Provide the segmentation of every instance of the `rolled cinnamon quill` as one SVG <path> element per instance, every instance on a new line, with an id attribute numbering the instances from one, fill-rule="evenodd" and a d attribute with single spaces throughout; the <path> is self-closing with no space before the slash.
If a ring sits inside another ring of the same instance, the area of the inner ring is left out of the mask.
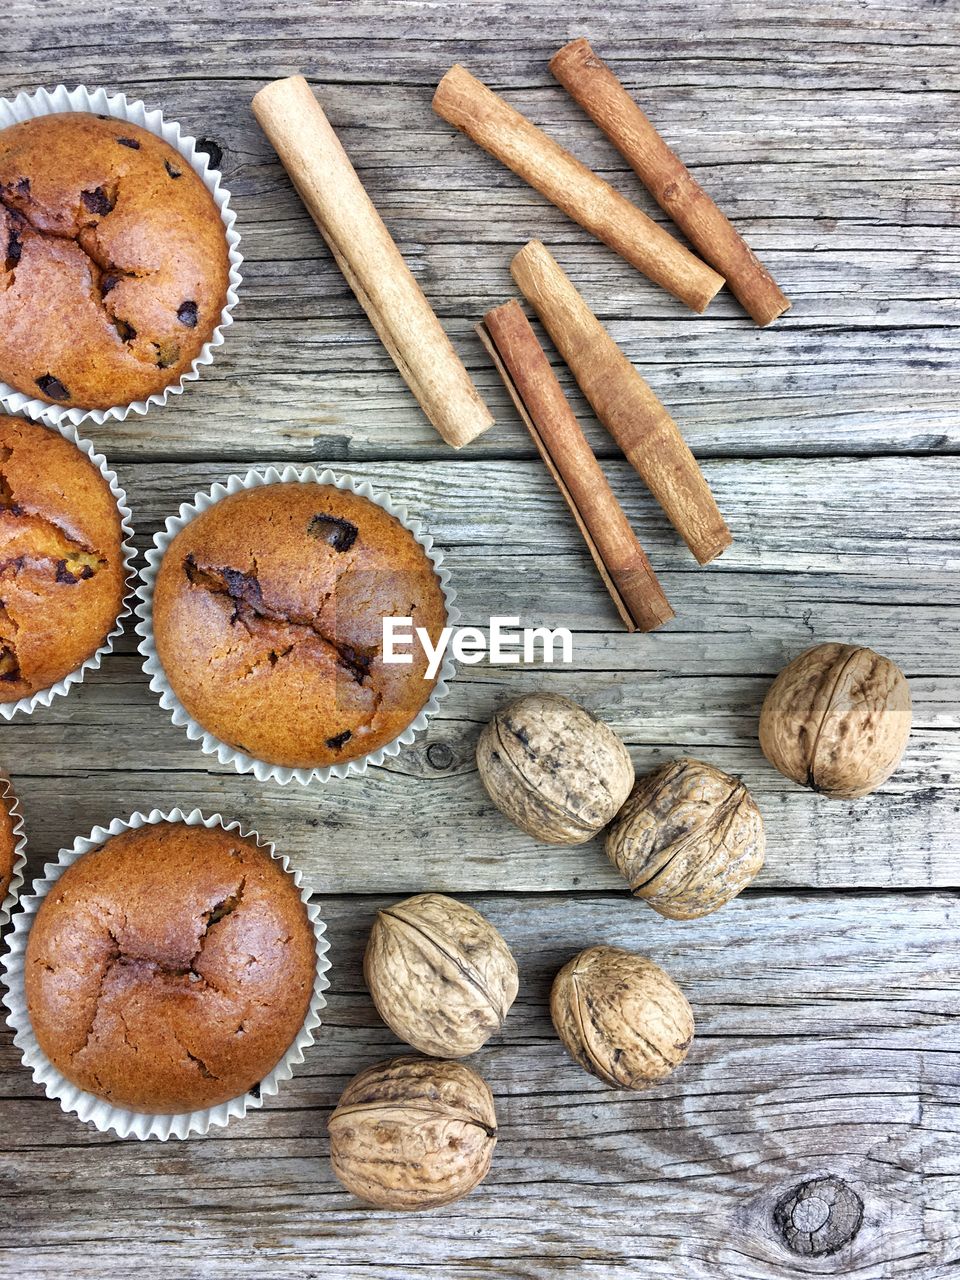
<path id="1" fill-rule="evenodd" d="M 516 254 L 511 264 L 511 275 L 534 309 L 598 417 L 631 462 L 699 562 L 704 565 L 722 552 L 733 540 L 697 462 L 668 411 L 614 341 L 545 246 L 533 240 Z"/>
<path id="2" fill-rule="evenodd" d="M 441 117 L 470 137 L 563 211 L 651 279 L 696 311 L 702 313 L 723 284 L 723 278 L 680 244 L 638 208 L 457 63 L 446 73 L 434 93 L 433 108 Z"/>
<path id="3" fill-rule="evenodd" d="M 550 70 L 626 158 L 648 190 L 702 256 L 724 276 L 729 287 L 758 325 L 766 326 L 786 311 L 791 305 L 765 267 L 671 149 L 616 76 L 584 39 L 575 40 L 559 50 L 550 61 Z"/>
<path id="4" fill-rule="evenodd" d="M 630 630 L 652 631 L 670 620 L 674 615 L 649 562 L 583 434 L 551 366 L 518 301 L 513 300 L 488 312 L 479 331 L 488 336 L 502 376 L 577 521 L 615 602 Z"/>
<path id="5" fill-rule="evenodd" d="M 424 412 L 447 443 L 459 449 L 491 426 L 493 419 L 359 179 L 340 142 L 303 76 L 294 76 L 267 84 L 253 99 L 253 113 L 270 140 L 347 281 Z"/>

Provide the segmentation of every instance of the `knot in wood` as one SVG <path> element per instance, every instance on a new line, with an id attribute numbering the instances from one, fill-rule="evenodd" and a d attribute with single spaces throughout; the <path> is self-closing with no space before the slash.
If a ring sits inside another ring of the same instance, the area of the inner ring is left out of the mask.
<path id="1" fill-rule="evenodd" d="M 202 138 L 197 141 L 196 146 L 197 150 L 206 154 L 210 168 L 217 170 L 221 170 L 223 159 L 223 149 L 219 143 L 212 139 L 208 138 Z"/>
<path id="2" fill-rule="evenodd" d="M 775 1206 L 773 1216 L 775 1226 L 790 1250 L 802 1256 L 816 1257 L 835 1253 L 853 1239 L 859 1231 L 863 1217 L 863 1203 L 858 1194 L 842 1179 L 832 1176 L 825 1176 L 803 1182 L 782 1196 Z"/>
<path id="3" fill-rule="evenodd" d="M 454 754 L 450 746 L 443 742 L 436 742 L 429 746 L 426 753 L 428 762 L 434 769 L 441 770 L 449 769 L 453 764 L 455 760 Z"/>

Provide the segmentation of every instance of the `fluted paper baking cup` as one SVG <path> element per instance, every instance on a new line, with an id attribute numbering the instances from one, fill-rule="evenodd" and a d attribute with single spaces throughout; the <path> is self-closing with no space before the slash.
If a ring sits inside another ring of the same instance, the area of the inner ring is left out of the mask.
<path id="1" fill-rule="evenodd" d="M 291 868 L 288 857 L 277 854 L 274 845 L 236 821 L 226 822 L 218 813 L 206 818 L 198 808 L 186 815 L 178 807 L 167 813 L 153 808 L 148 814 L 135 813 L 128 820 L 114 819 L 108 828 L 95 827 L 88 837 L 78 837 L 71 848 L 61 850 L 57 862 L 45 864 L 43 877 L 34 881 L 31 893 L 21 898 L 22 910 L 16 915 L 2 962 L 5 972 L 3 1002 L 9 1011 L 6 1022 L 15 1032 L 14 1043 L 21 1051 L 23 1064 L 31 1070 L 34 1080 L 43 1086 L 48 1097 L 59 1101 L 62 1109 L 106 1133 L 112 1130 L 119 1138 L 187 1138 L 191 1133 L 204 1134 L 213 1126 L 225 1126 L 230 1120 L 262 1106 L 263 1099 L 277 1094 L 280 1084 L 292 1077 L 294 1067 L 303 1062 L 306 1048 L 313 1043 L 326 1002 L 323 992 L 328 988 L 329 948 L 319 906 L 312 904 L 300 872 Z M 45 896 L 67 868 L 80 857 L 123 832 L 164 822 L 182 822 L 190 826 L 218 827 L 253 841 L 279 863 L 298 889 L 316 938 L 316 974 L 313 993 L 304 1023 L 285 1055 L 254 1091 L 213 1107 L 179 1114 L 150 1114 L 116 1107 L 71 1083 L 49 1060 L 36 1041 L 26 1005 L 24 967 L 27 940 L 35 915 Z"/>
<path id="2" fill-rule="evenodd" d="M 6 809 L 10 819 L 15 843 L 10 882 L 5 896 L 0 904 L 0 930 L 6 925 L 18 900 L 20 891 L 24 881 L 23 869 L 27 859 L 27 839 L 18 800 L 10 781 L 5 775 L 0 774 L 0 801 Z"/>
<path id="3" fill-rule="evenodd" d="M 60 428 L 62 434 L 87 456 L 106 481 L 116 501 L 121 518 L 123 537 L 121 547 L 126 574 L 123 602 L 114 626 L 97 650 L 77 668 L 55 683 L 15 702 L 0 703 L 0 716 L 9 721 L 18 713 L 30 714 L 38 707 L 48 707 L 56 696 L 67 694 L 73 685 L 81 683 L 88 672 L 98 670 L 104 658 L 113 650 L 115 642 L 123 632 L 125 619 L 132 614 L 133 589 L 137 576 L 134 566 L 137 554 L 133 542 L 134 533 L 131 510 L 127 504 L 125 491 L 120 485 L 116 473 L 109 469 L 105 456 L 97 453 L 92 441 L 80 439 L 75 429 L 67 424 L 66 429 Z"/>
<path id="4" fill-rule="evenodd" d="M 171 541 L 192 519 L 219 501 L 241 490 L 280 483 L 315 483 L 349 490 L 379 505 L 397 520 L 414 536 L 432 563 L 444 595 L 447 626 L 455 626 L 460 617 L 449 571 L 442 567 L 443 556 L 419 521 L 410 518 L 406 508 L 395 503 L 388 494 L 374 490 L 370 483 L 328 470 L 318 473 L 313 466 L 300 470 L 288 465 L 282 472 L 273 467 L 262 473 L 251 469 L 245 476 L 233 475 L 208 491 L 197 493 L 192 503 L 181 505 L 178 515 L 169 517 L 148 551 L 137 593 L 140 599 L 135 611 L 141 620 L 135 629 L 142 639 L 138 649 L 144 658 L 143 669 L 150 678 L 150 688 L 159 695 L 160 706 L 170 712 L 173 723 L 184 728 L 189 739 L 200 742 L 202 751 L 232 765 L 240 773 L 253 773 L 259 781 L 273 780 L 283 785 L 295 780 L 303 785 L 365 773 L 369 765 L 379 766 L 386 758 L 395 756 L 423 730 L 447 691 L 456 668 L 448 649 L 431 696 L 412 722 L 392 741 L 361 757 L 321 768 L 291 768 L 262 761 L 240 751 L 210 733 L 190 716 L 172 689 L 155 649 L 152 615 L 153 590 L 159 566 Z"/>
<path id="5" fill-rule="evenodd" d="M 88 419 L 101 426 L 107 419 L 125 420 L 130 413 L 142 415 L 153 405 L 165 404 L 170 395 L 181 395 L 187 383 L 199 379 L 201 367 L 212 364 L 216 349 L 224 343 L 224 330 L 233 323 L 232 312 L 237 304 L 243 258 L 239 251 L 240 236 L 235 227 L 236 215 L 230 207 L 230 194 L 223 185 L 220 172 L 210 167 L 206 154 L 198 150 L 195 137 L 182 133 L 179 123 L 164 120 L 160 109 L 148 109 L 141 100 L 128 100 L 124 93 L 110 94 L 104 88 L 89 89 L 82 84 L 71 91 L 61 84 L 51 91 L 41 88 L 32 93 L 22 92 L 12 99 L 0 99 L 0 129 L 40 116 L 62 112 L 86 112 L 125 120 L 158 135 L 178 152 L 202 180 L 213 198 L 224 225 L 229 257 L 229 275 L 226 301 L 217 328 L 180 380 L 140 401 L 103 409 L 68 408 L 30 397 L 0 380 L 0 403 L 10 414 L 20 414 L 56 427 L 68 424 L 75 427 Z"/>

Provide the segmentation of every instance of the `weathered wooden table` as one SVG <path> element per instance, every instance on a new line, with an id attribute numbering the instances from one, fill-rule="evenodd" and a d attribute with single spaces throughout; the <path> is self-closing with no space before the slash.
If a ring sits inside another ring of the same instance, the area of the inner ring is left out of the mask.
<path id="1" fill-rule="evenodd" d="M 955 5 L 934 0 L 654 0 L 645 4 L 509 3 L 203 4 L 7 0 L 0 93 L 62 82 L 109 86 L 159 106 L 218 155 L 238 213 L 247 265 L 237 321 L 211 373 L 166 408 L 93 433 L 128 489 L 142 546 L 176 505 L 230 472 L 277 460 L 329 463 L 384 486 L 422 517 L 447 553 L 468 623 L 501 613 L 576 630 L 576 670 L 464 667 L 426 738 L 365 778 L 308 790 L 259 785 L 204 758 L 154 703 L 130 634 L 99 674 L 45 712 L 0 727 L 0 755 L 25 803 L 34 871 L 79 833 L 138 808 L 180 805 L 240 817 L 276 841 L 312 879 L 328 922 L 334 968 L 322 1038 L 276 1101 L 204 1139 L 141 1144 L 97 1135 L 41 1096 L 4 1033 L 0 1047 L 1 1275 L 26 1278 L 432 1277 L 583 1277 L 587 1280 L 748 1280 L 815 1275 L 956 1276 L 960 1182 L 958 591 L 960 19 Z M 338 1186 L 327 1162 L 326 1118 L 350 1074 L 400 1048 L 375 1014 L 360 977 L 361 946 L 378 903 L 426 887 L 465 895 L 500 927 L 521 960 L 522 991 L 503 1035 L 475 1058 L 496 1094 L 502 1134 L 490 1177 L 467 1201 L 416 1219 L 363 1209 Z M 655 636 L 624 635 L 565 511 L 471 332 L 482 311 L 512 294 L 508 258 L 531 235 L 544 238 L 682 424 L 737 535 L 733 549 L 700 572 L 577 395 L 577 410 L 678 612 L 677 621 Z M 567 850 L 535 845 L 500 818 L 483 794 L 472 756 L 479 727 L 507 696 L 543 686 L 579 698 L 626 736 L 641 770 L 685 751 L 742 774 L 764 809 L 770 852 L 758 885 L 713 918 L 672 924 L 627 897 L 597 843 Z M 795 305 L 770 331 L 758 331 L 725 294 L 699 319 L 667 297 L 431 114 L 431 88 L 460 59 L 647 210 L 652 204 L 624 163 L 546 72 L 549 53 L 579 33 L 590 37 L 769 264 Z M 460 455 L 447 449 L 419 414 L 249 114 L 258 85 L 301 68 L 309 75 L 369 190 L 499 418 L 495 430 Z M 787 784 L 759 754 L 756 715 L 770 677 L 808 643 L 831 638 L 869 643 L 901 663 L 912 682 L 916 725 L 902 768 L 872 799 L 831 803 Z M 699 1033 L 686 1066 L 666 1085 L 639 1096 L 610 1092 L 571 1063 L 551 1031 L 545 1003 L 551 974 L 578 948 L 601 940 L 646 951 L 680 980 L 695 1008 Z M 798 1210 L 789 1242 L 775 1223 L 774 1205 L 809 1179 L 831 1180 Z M 826 1240 L 836 1253 L 804 1256 Z"/>

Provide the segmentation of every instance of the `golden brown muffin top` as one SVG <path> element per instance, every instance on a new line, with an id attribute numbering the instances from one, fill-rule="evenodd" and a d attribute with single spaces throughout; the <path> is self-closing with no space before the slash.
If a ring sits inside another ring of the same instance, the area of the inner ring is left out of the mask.
<path id="1" fill-rule="evenodd" d="M 152 607 L 157 652 L 171 686 L 190 715 L 219 739 L 258 759 L 290 767 L 318 768 L 362 756 L 393 740 L 419 713 L 437 681 L 425 679 L 426 661 L 419 645 L 414 648 L 412 665 L 385 664 L 382 659 L 382 621 L 385 616 L 410 616 L 436 640 L 446 620 L 443 592 L 432 563 L 412 534 L 379 505 L 349 491 L 314 483 L 281 483 L 243 490 L 216 503 L 194 519 L 171 541 L 157 576 Z"/>
<path id="2" fill-rule="evenodd" d="M 122 518 L 106 480 L 85 454 L 56 431 L 15 418 L 0 416 L 0 702 L 11 702 L 45 688 L 79 667 L 105 640 L 121 611 L 125 590 Z"/>
<path id="3" fill-rule="evenodd" d="M 0 378 L 24 394 L 66 406 L 105 408 L 141 400 L 180 380 L 217 326 L 226 298 L 229 266 L 225 227 L 212 197 L 186 160 L 158 136 L 123 120 L 71 112 L 35 118 L 0 130 Z"/>
<path id="4" fill-rule="evenodd" d="M 9 811 L 14 802 L 14 796 L 5 777 L 0 774 L 0 904 L 2 904 L 9 890 L 11 881 L 17 842 L 17 838 L 14 833 L 14 824 Z M 4 796 L 5 789 L 9 793 Z"/>
<path id="5" fill-rule="evenodd" d="M 39 909 L 28 938 L 25 972 L 28 1011 L 40 1048 L 71 1082 L 116 1106 L 149 1113 L 174 1113 L 210 1107 L 247 1092 L 275 1067 L 295 1039 L 309 1008 L 316 968 L 316 940 L 297 887 L 278 863 L 252 841 L 227 831 L 166 822 L 119 834 L 72 864 L 53 885 Z"/>

